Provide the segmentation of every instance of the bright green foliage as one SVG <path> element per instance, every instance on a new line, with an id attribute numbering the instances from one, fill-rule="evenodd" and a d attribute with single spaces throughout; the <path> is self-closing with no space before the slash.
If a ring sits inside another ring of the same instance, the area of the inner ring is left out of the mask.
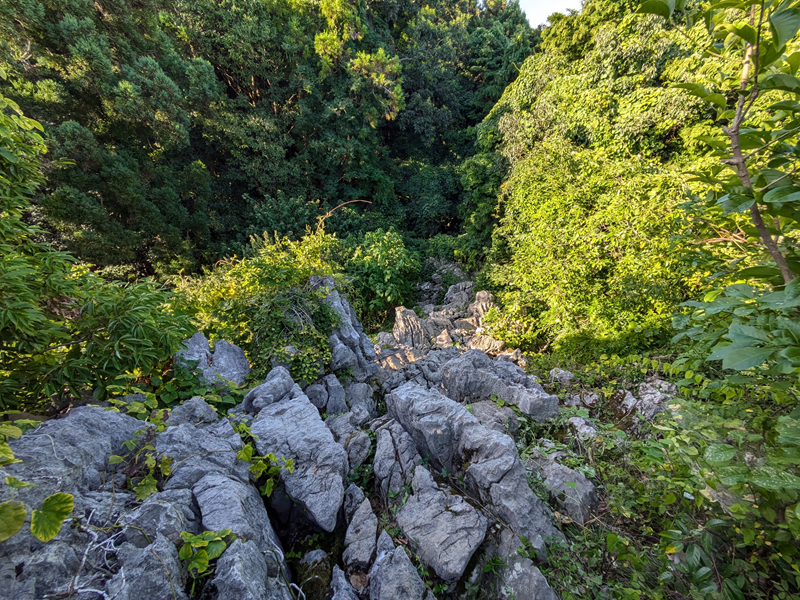
<path id="1" fill-rule="evenodd" d="M 413 284 L 420 267 L 413 254 L 407 250 L 400 235 L 394 231 L 377 230 L 367 233 L 345 265 L 346 272 L 354 277 L 355 294 L 354 303 L 356 307 L 363 307 L 362 313 L 373 314 L 385 313 L 395 306 L 413 301 Z"/>
<path id="2" fill-rule="evenodd" d="M 489 280 L 502 291 L 500 298 L 511 310 L 508 319 L 520 323 L 516 327 L 504 319 L 494 319 L 493 328 L 517 347 L 549 343 L 572 355 L 583 347 L 616 351 L 635 348 L 638 343 L 651 343 L 668 328 L 673 308 L 681 300 L 683 284 L 668 238 L 680 217 L 673 204 L 664 200 L 681 194 L 678 175 L 660 172 L 643 161 L 610 158 L 598 152 L 582 149 L 563 141 L 544 142 L 518 162 L 506 186 L 505 216 L 495 234 L 493 257 L 497 262 L 488 269 Z"/>
<path id="3" fill-rule="evenodd" d="M 189 332 L 188 320 L 166 307 L 167 294 L 154 282 L 144 281 L 134 284 L 109 283 L 96 276 L 84 266 L 79 266 L 71 256 L 36 240 L 42 233 L 40 229 L 25 223 L 21 217 L 29 207 L 29 197 L 43 181 L 38 162 L 44 149 L 42 138 L 35 131 L 39 124 L 21 115 L 16 105 L 0 96 L 0 198 L 2 212 L 0 233 L 0 333 L 0 407 L 33 405 L 51 396 L 62 397 L 66 392 L 76 396 L 93 387 L 95 397 L 105 396 L 104 385 L 119 374 L 137 369 L 147 372 L 175 352 Z"/>
<path id="4" fill-rule="evenodd" d="M 6 501 L 0 504 L 0 542 L 5 541 L 19 532 L 24 524 L 25 517 L 27 516 L 27 512 L 22 502 L 14 501 Z"/>
<path id="5" fill-rule="evenodd" d="M 209 562 L 216 560 L 236 538 L 229 528 L 218 532 L 208 531 L 195 535 L 185 531 L 180 534 L 184 542 L 178 554 L 179 559 L 186 563 L 186 567 L 191 576 L 195 579 L 204 574 L 213 566 Z"/>
<path id="6" fill-rule="evenodd" d="M 61 528 L 63 521 L 72 513 L 74 506 L 74 499 L 72 494 L 64 493 L 56 493 L 45 499 L 40 510 L 35 508 L 32 512 L 31 525 L 31 531 L 36 538 L 43 542 L 49 541 L 57 535 Z"/>

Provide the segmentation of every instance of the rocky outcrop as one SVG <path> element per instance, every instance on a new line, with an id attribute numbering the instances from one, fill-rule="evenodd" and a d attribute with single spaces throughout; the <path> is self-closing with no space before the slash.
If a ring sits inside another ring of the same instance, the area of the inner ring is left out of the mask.
<path id="1" fill-rule="evenodd" d="M 539 453 L 528 461 L 528 466 L 542 481 L 549 494 L 551 501 L 575 522 L 582 526 L 589 517 L 590 511 L 595 507 L 597 500 L 595 486 L 582 474 L 551 459 L 543 453 Z"/>
<path id="2" fill-rule="evenodd" d="M 395 420 L 390 420 L 376 429 L 376 451 L 373 468 L 376 480 L 376 485 L 384 503 L 388 503 L 391 494 L 399 493 L 405 486 L 411 482 L 416 467 L 421 463 L 421 459 L 413 440 L 404 428 Z"/>
<path id="3" fill-rule="evenodd" d="M 527 376 L 522 369 L 508 361 L 492 361 L 485 353 L 478 351 L 470 351 L 446 363 L 441 370 L 441 385 L 448 397 L 459 402 L 466 402 L 488 400 L 493 396 L 515 405 L 525 414 L 537 421 L 544 421 L 557 415 L 559 410 L 557 397 L 546 393 L 534 379 Z"/>
<path id="4" fill-rule="evenodd" d="M 427 469 L 417 465 L 412 482 L 413 493 L 397 514 L 398 524 L 412 544 L 422 561 L 446 582 L 453 583 L 460 579 L 471 557 L 483 541 L 488 523 L 487 519 L 460 496 L 448 493 L 437 486 Z"/>
<path id="5" fill-rule="evenodd" d="M 259 453 L 264 456 L 270 452 L 294 461 L 294 471 L 290 474 L 285 468 L 280 476 L 288 497 L 306 510 L 310 518 L 322 529 L 329 532 L 335 528 L 338 514 L 344 495 L 344 483 L 349 467 L 346 452 L 323 422 L 318 411 L 306 396 L 301 396 L 270 405 L 259 412 L 251 427 Z"/>
<path id="6" fill-rule="evenodd" d="M 249 364 L 242 349 L 223 340 L 216 342 L 212 353 L 207 339 L 203 333 L 199 332 L 183 342 L 183 349 L 176 353 L 175 360 L 186 367 L 199 370 L 202 378 L 212 385 L 224 385 L 227 381 L 231 381 L 238 386 L 242 385 L 250 371 Z"/>
<path id="7" fill-rule="evenodd" d="M 470 404 L 469 408 L 478 421 L 487 428 L 498 432 L 507 434 L 512 437 L 516 434 L 519 426 L 516 414 L 509 408 L 505 406 L 501 407 L 493 401 L 488 400 Z"/>
<path id="8" fill-rule="evenodd" d="M 468 490 L 483 502 L 493 507 L 497 514 L 518 535 L 525 535 L 537 550 L 542 550 L 549 536 L 562 537 L 552 524 L 549 512 L 528 486 L 526 469 L 520 460 L 513 440 L 508 436 L 485 428 L 460 404 L 436 392 L 408 382 L 387 396 L 387 406 L 389 413 L 411 436 L 419 453 L 429 457 L 432 466 L 438 470 L 443 469 L 462 477 Z"/>
<path id="9" fill-rule="evenodd" d="M 344 541 L 345 549 L 343 555 L 344 564 L 351 570 L 367 570 L 370 566 L 375 553 L 378 527 L 378 520 L 372 509 L 369 500 L 364 498 L 349 520 L 349 524 Z"/>
<path id="10" fill-rule="evenodd" d="M 237 539 L 228 547 L 218 561 L 215 568 L 211 587 L 217 600 L 292 600 L 292 596 L 284 582 L 280 578 L 270 577 L 267 560 L 254 541 Z"/>
<path id="11" fill-rule="evenodd" d="M 369 573 L 369 600 L 426 600 L 427 591 L 425 585 L 402 547 L 395 548 L 393 543 L 387 534 L 383 532 L 379 541 L 377 549 L 378 555 Z"/>
<path id="12" fill-rule="evenodd" d="M 105 590 L 107 597 L 117 600 L 186 600 L 187 596 L 184 589 L 188 573 L 181 567 L 178 557 L 178 552 L 174 544 L 158 533 L 153 543 L 144 548 L 138 548 L 131 544 L 123 544 L 115 553 L 120 566 L 119 572 L 106 583 Z"/>

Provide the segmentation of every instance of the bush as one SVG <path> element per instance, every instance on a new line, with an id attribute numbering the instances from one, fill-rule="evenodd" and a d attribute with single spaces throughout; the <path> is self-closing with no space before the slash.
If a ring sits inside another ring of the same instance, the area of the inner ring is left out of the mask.
<path id="1" fill-rule="evenodd" d="M 34 130 L 43 130 L 40 124 L 23 116 L 15 104 L 0 95 L 0 253 L 3 257 L 0 269 L 0 408 L 34 407 L 49 397 L 78 396 L 93 387 L 95 398 L 105 398 L 107 382 L 126 370 L 147 374 L 176 351 L 181 340 L 192 333 L 188 319 L 167 307 L 168 294 L 156 283 L 146 280 L 136 284 L 109 283 L 99 278 L 69 255 L 35 240 L 43 234 L 40 229 L 25 223 L 22 217 L 29 208 L 29 198 L 41 184 L 40 157 L 45 151 L 43 140 Z"/>

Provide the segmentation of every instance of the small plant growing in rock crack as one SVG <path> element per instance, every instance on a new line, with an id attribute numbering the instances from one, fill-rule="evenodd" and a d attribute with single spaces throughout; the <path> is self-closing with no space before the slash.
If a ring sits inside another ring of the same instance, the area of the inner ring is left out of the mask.
<path id="1" fill-rule="evenodd" d="M 265 478 L 259 489 L 262 495 L 270 497 L 273 491 L 277 480 L 282 470 L 286 469 L 291 474 L 294 470 L 293 459 L 286 459 L 283 455 L 279 458 L 271 452 L 263 456 L 255 455 L 254 442 L 257 438 L 253 435 L 246 423 L 239 423 L 235 428 L 245 443 L 242 449 L 237 452 L 237 458 L 245 462 L 251 463 L 248 470 L 258 479 Z"/>
<path id="2" fill-rule="evenodd" d="M 109 456 L 109 464 L 123 464 L 122 473 L 126 475 L 128 487 L 134 491 L 138 501 L 142 501 L 158 491 L 158 485 L 157 470 L 160 474 L 160 479 L 165 480 L 171 475 L 174 461 L 171 457 L 157 454 L 152 442 L 159 427 L 137 430 L 134 435 L 141 435 L 140 439 L 126 440 L 122 445 L 130 452 L 124 456 L 115 455 Z"/>
<path id="3" fill-rule="evenodd" d="M 60 492 L 51 495 L 44 500 L 41 507 L 32 511 L 30 529 L 35 538 L 46 543 L 56 537 L 62 526 L 63 521 L 72 513 L 74 506 L 74 498 L 72 494 Z M 24 524 L 27 514 L 27 510 L 23 502 L 12 499 L 0 503 L 0 542 L 5 541 L 18 533 Z M 16 458 L 8 443 L 8 439 L 18 439 L 23 433 L 23 428 L 7 423 L 0 423 L 0 467 L 23 462 Z M 36 486 L 12 476 L 5 476 L 5 484 L 13 490 Z"/>
<path id="4" fill-rule="evenodd" d="M 483 567 L 484 573 L 491 573 L 497 576 L 501 571 L 501 570 L 507 566 L 504 560 L 498 556 L 492 556 L 486 563 Z"/>
<path id="5" fill-rule="evenodd" d="M 179 552 L 179 559 L 184 562 L 192 580 L 191 593 L 194 594 L 196 582 L 200 579 L 211 574 L 214 567 L 213 561 L 220 557 L 225 550 L 236 538 L 231 529 L 226 529 L 218 532 L 208 531 L 196 535 L 185 531 L 180 534 L 184 542 Z"/>

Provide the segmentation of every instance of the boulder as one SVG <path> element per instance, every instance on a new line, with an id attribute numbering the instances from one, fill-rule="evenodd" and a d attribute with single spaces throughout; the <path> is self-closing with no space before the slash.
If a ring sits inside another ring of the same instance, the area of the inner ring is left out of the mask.
<path id="1" fill-rule="evenodd" d="M 527 463 L 529 468 L 541 479 L 552 501 L 576 523 L 582 526 L 589 517 L 590 511 L 596 505 L 597 499 L 595 487 L 584 475 L 551 459 L 543 453 L 539 453 Z"/>
<path id="2" fill-rule="evenodd" d="M 328 399 L 325 412 L 329 415 L 340 415 L 348 412 L 348 407 L 345 399 L 346 394 L 344 389 L 335 375 L 332 374 L 325 377 L 324 380 L 328 395 Z"/>
<path id="3" fill-rule="evenodd" d="M 288 370 L 283 366 L 277 366 L 271 370 L 265 379 L 264 382 L 252 389 L 247 393 L 241 406 L 246 413 L 257 413 L 265 407 L 277 402 L 292 392 L 295 384 Z"/>
<path id="4" fill-rule="evenodd" d="M 478 402 L 470 405 L 471 411 L 480 423 L 491 430 L 507 434 L 514 437 L 518 429 L 518 420 L 514 411 L 507 407 L 501 407 L 496 403 L 490 400 Z"/>
<path id="5" fill-rule="evenodd" d="M 355 483 L 351 483 L 346 490 L 343 506 L 345 519 L 348 524 L 351 522 L 355 513 L 361 505 L 366 497 L 363 491 Z"/>
<path id="6" fill-rule="evenodd" d="M 105 584 L 105 595 L 116 600 L 184 600 L 188 597 L 184 591 L 187 574 L 181 567 L 176 546 L 162 535 L 157 534 L 153 543 L 144 548 L 138 548 L 131 544 L 125 543 L 116 551 L 120 567 L 118 572 Z"/>
<path id="7" fill-rule="evenodd" d="M 677 388 L 674 384 L 661 380 L 656 379 L 651 381 L 642 383 L 639 387 L 638 392 L 638 401 L 636 404 L 636 409 L 641 418 L 646 421 L 650 421 L 658 414 L 664 411 L 669 403 L 677 392 Z"/>
<path id="8" fill-rule="evenodd" d="M 371 419 L 376 408 L 376 403 L 373 397 L 373 390 L 371 386 L 365 383 L 352 383 L 347 387 L 346 394 L 346 399 L 350 409 L 355 416 L 359 425 L 364 423 Z"/>
<path id="9" fill-rule="evenodd" d="M 378 546 L 378 554 L 374 563 L 369 572 L 369 600 L 423 600 L 426 596 L 426 587 L 407 555 L 403 547 L 394 548 L 390 538 L 383 531 Z"/>
<path id="10" fill-rule="evenodd" d="M 550 371 L 549 376 L 551 383 L 555 383 L 559 384 L 564 385 L 568 384 L 575 380 L 575 376 L 572 372 L 558 368 L 554 368 Z"/>
<path id="11" fill-rule="evenodd" d="M 479 327 L 483 325 L 483 319 L 485 315 L 491 308 L 495 307 L 494 298 L 492 294 L 487 291 L 478 291 L 475 296 L 475 299 L 473 303 L 469 305 L 467 313 L 469 319 L 473 320 L 474 324 Z"/>
<path id="12" fill-rule="evenodd" d="M 353 515 L 345 535 L 343 561 L 348 570 L 367 570 L 371 564 L 375 552 L 378 526 L 378 520 L 373 511 L 368 499 L 364 499 Z"/>
<path id="13" fill-rule="evenodd" d="M 506 347 L 504 342 L 487 335 L 477 334 L 471 337 L 468 343 L 469 348 L 489 354 L 496 354 L 504 351 Z"/>
<path id="14" fill-rule="evenodd" d="M 219 420 L 219 416 L 214 408 L 209 405 L 202 397 L 193 397 L 171 410 L 168 419 L 164 422 L 168 426 L 176 426 L 184 423 L 188 423 L 192 425 L 207 424 L 211 424 L 215 423 Z"/>
<path id="15" fill-rule="evenodd" d="M 329 338 L 329 342 L 331 347 L 331 370 L 336 371 L 347 369 L 354 370 L 358 367 L 358 358 L 351 348 L 344 344 L 336 334 L 332 334 Z"/>
<path id="16" fill-rule="evenodd" d="M 186 423 L 170 427 L 155 438 L 155 448 L 157 453 L 173 459 L 173 472 L 164 487 L 165 490 L 187 488 L 192 488 L 197 482 L 208 474 L 215 473 L 238 480 L 243 483 L 249 482 L 248 464 L 236 459 L 236 454 L 242 447 L 241 438 L 231 425 L 227 418 L 213 424 L 198 426 Z"/>
<path id="17" fill-rule="evenodd" d="M 203 530 L 216 531 L 230 529 L 239 538 L 254 541 L 260 552 L 265 554 L 270 575 L 275 576 L 279 574 L 281 568 L 287 570 L 283 558 L 283 550 L 279 540 L 272 527 L 263 501 L 257 489 L 250 483 L 243 483 L 218 474 L 210 474 L 197 481 L 192 490 L 202 516 Z"/>
<path id="18" fill-rule="evenodd" d="M 396 313 L 393 334 L 398 345 L 425 351 L 430 348 L 428 337 L 420 319 L 413 310 L 400 306 L 395 309 Z"/>
<path id="19" fill-rule="evenodd" d="M 421 463 L 421 458 L 411 437 L 396 420 L 391 420 L 376 430 L 376 451 L 373 468 L 376 479 L 376 485 L 384 502 L 389 502 L 389 492 L 398 493 L 412 480 L 416 466 Z"/>
<path id="20" fill-rule="evenodd" d="M 546 393 L 534 379 L 526 375 L 522 369 L 508 361 L 492 361 L 484 352 L 473 350 L 451 360 L 441 368 L 441 384 L 448 397 L 459 402 L 468 402 L 488 400 L 493 396 L 515 405 L 525 414 L 540 422 L 556 416 L 559 410 L 557 397 Z"/>
<path id="21" fill-rule="evenodd" d="M 333 594 L 330 600 L 359 600 L 355 589 L 351 586 L 342 570 L 337 566 L 333 566 L 331 585 Z"/>
<path id="22" fill-rule="evenodd" d="M 333 434 L 336 441 L 343 446 L 347 452 L 350 471 L 351 473 L 362 464 L 368 455 L 371 445 L 371 440 L 368 434 L 358 429 L 357 426 L 360 420 L 355 416 L 353 412 L 348 412 L 341 415 L 329 417 L 324 422 Z"/>
<path id="23" fill-rule="evenodd" d="M 597 431 L 588 419 L 581 417 L 571 417 L 568 422 L 570 427 L 577 438 L 582 441 L 586 441 L 597 437 L 598 433 Z"/>
<path id="24" fill-rule="evenodd" d="M 215 600 L 292 600 L 293 597 L 281 577 L 271 578 L 265 558 L 255 542 L 251 540 L 244 541 L 237 538 L 225 551 L 219 559 L 214 570 L 214 578 L 210 583 L 212 590 L 216 591 Z"/>
<path id="25" fill-rule="evenodd" d="M 124 528 L 125 536 L 128 542 L 139 548 L 144 548 L 160 533 L 177 547 L 183 546 L 183 541 L 180 535 L 184 530 L 194 534 L 200 533 L 200 518 L 191 491 L 187 489 L 175 489 L 152 494 L 136 509 L 123 515 L 120 519 L 120 523 Z"/>
<path id="26" fill-rule="evenodd" d="M 416 550 L 421 560 L 435 571 L 437 575 L 447 583 L 454 583 L 460 579 L 472 555 L 483 541 L 488 524 L 487 519 L 458 495 L 451 495 L 437 486 L 427 469 L 417 465 L 412 482 L 413 493 L 397 514 L 397 522 Z"/>
<path id="27" fill-rule="evenodd" d="M 261 456 L 271 452 L 278 456 L 293 459 L 294 467 L 293 474 L 283 469 L 281 476 L 287 495 L 305 509 L 311 519 L 323 530 L 330 532 L 335 528 L 338 514 L 344 495 L 345 479 L 349 466 L 346 452 L 323 422 L 317 410 L 305 395 L 270 405 L 262 410 L 251 426 L 251 431 L 256 440 L 256 446 Z"/>
<path id="28" fill-rule="evenodd" d="M 389 394 L 386 399 L 389 415 L 399 423 L 411 436 L 419 453 L 430 457 L 430 464 L 437 470 L 445 468 L 450 472 L 463 477 L 467 489 L 483 502 L 493 507 L 499 517 L 508 524 L 517 535 L 527 537 L 538 551 L 544 549 L 544 540 L 550 536 L 563 537 L 551 524 L 549 511 L 535 495 L 528 485 L 527 471 L 519 458 L 515 444 L 509 436 L 487 429 L 463 406 L 437 392 L 412 383 L 408 383 Z"/>
<path id="29" fill-rule="evenodd" d="M 542 573 L 529 558 L 515 555 L 509 557 L 507 565 L 503 572 L 503 578 L 504 585 L 500 586 L 498 594 L 498 600 L 558 600 L 558 597 L 552 589 Z"/>
<path id="30" fill-rule="evenodd" d="M 308 386 L 305 390 L 306 395 L 314 406 L 324 412 L 326 410 L 328 399 L 328 394 L 326 386 L 323 384 L 313 384 Z"/>
<path id="31" fill-rule="evenodd" d="M 196 368 L 202 373 L 201 378 L 210 384 L 223 385 L 228 381 L 232 381 L 238 386 L 243 385 L 250 370 L 249 364 L 242 349 L 235 345 L 222 340 L 215 343 L 213 355 L 210 349 L 209 342 L 203 333 L 199 332 L 182 343 L 183 348 L 175 354 L 175 361 L 189 368 L 191 363 L 197 361 Z"/>

